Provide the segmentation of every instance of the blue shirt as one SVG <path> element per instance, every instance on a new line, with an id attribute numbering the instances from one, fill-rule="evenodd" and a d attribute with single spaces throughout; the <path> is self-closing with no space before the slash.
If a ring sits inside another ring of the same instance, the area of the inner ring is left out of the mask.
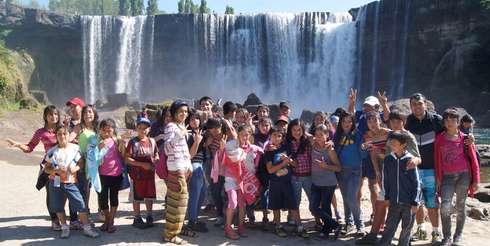
<path id="1" fill-rule="evenodd" d="M 335 144 L 335 149 L 341 163 L 342 167 L 349 167 L 351 168 L 360 167 L 362 163 L 362 159 L 366 156 L 366 152 L 362 150 L 361 146 L 363 141 L 360 131 L 355 131 L 347 135 L 340 136 L 340 141 Z"/>

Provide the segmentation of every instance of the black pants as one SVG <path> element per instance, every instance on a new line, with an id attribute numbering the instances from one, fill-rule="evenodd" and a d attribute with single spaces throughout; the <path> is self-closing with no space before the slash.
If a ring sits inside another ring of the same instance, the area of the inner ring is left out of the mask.
<path id="1" fill-rule="evenodd" d="M 98 193 L 98 199 L 99 207 L 102 211 L 103 210 L 109 209 L 109 199 L 110 201 L 110 206 L 113 207 L 117 207 L 119 203 L 118 200 L 118 196 L 120 185 L 122 181 L 122 175 L 116 176 L 108 176 L 100 175 L 100 179 L 102 188 L 100 193 Z"/>
<path id="2" fill-rule="evenodd" d="M 402 225 L 402 229 L 399 236 L 398 245 L 402 246 L 406 246 L 410 245 L 411 233 L 412 228 L 414 224 L 415 218 L 415 213 L 412 213 L 410 205 L 404 204 L 390 204 L 388 214 L 386 222 L 386 226 L 381 240 L 378 245 L 386 246 L 391 245 L 391 242 L 394 236 L 401 219 Z"/>
<path id="3" fill-rule="evenodd" d="M 216 207 L 217 215 L 219 217 L 224 217 L 224 213 L 223 210 L 224 206 L 224 202 L 222 194 L 224 187 L 225 178 L 223 176 L 219 176 L 219 179 L 217 183 L 211 182 L 210 187 L 215 207 Z"/>
<path id="4" fill-rule="evenodd" d="M 53 209 L 51 209 L 49 204 L 50 194 L 48 186 L 49 186 L 49 182 L 47 182 L 45 187 L 46 191 L 46 204 L 48 211 L 50 217 L 52 221 L 56 221 L 57 220 L 57 216 Z"/>

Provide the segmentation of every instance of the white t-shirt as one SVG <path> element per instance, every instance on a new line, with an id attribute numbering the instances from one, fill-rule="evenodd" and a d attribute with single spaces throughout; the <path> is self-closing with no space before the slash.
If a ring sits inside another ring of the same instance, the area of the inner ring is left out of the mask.
<path id="1" fill-rule="evenodd" d="M 81 157 L 79 145 L 68 143 L 65 148 L 60 148 L 56 146 L 50 149 L 47 153 L 45 159 L 46 161 L 51 163 L 54 168 L 58 167 L 67 169 L 68 167 L 72 168 L 76 166 Z M 77 182 L 75 173 L 68 172 L 64 174 L 60 175 L 61 183 L 75 183 Z M 49 177 L 54 179 L 54 176 Z"/>

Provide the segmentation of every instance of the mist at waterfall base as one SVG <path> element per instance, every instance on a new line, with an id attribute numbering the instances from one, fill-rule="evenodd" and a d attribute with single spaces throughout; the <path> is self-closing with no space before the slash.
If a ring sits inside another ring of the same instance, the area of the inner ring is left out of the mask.
<path id="1" fill-rule="evenodd" d="M 305 108 L 315 110 L 331 111 L 340 106 L 346 106 L 349 89 L 359 85 L 359 34 L 363 25 L 359 22 L 366 19 L 363 6 L 357 15 L 363 17 L 354 22 L 349 13 L 335 14 L 324 12 L 293 14 L 283 14 L 275 13 L 233 16 L 229 15 L 173 15 L 125 17 L 101 16 L 82 16 L 81 21 L 83 33 L 82 38 L 84 61 L 84 77 L 85 99 L 92 103 L 114 93 L 126 93 L 138 97 L 141 102 L 159 101 L 174 98 L 198 98 L 205 95 L 226 100 L 242 102 L 250 92 L 254 92 L 266 103 L 276 103 L 282 100 L 290 101 L 296 111 Z"/>

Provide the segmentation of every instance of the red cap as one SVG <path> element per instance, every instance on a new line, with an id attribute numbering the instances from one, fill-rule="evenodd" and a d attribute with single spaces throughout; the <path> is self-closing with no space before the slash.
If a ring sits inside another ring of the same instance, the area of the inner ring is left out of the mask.
<path id="1" fill-rule="evenodd" d="M 288 123 L 289 123 L 289 120 L 287 116 L 285 115 L 280 115 L 278 119 L 276 120 L 276 124 L 280 121 L 282 121 Z"/>
<path id="2" fill-rule="evenodd" d="M 82 107 L 86 106 L 85 105 L 85 102 L 81 99 L 77 97 L 75 97 L 66 102 L 66 106 L 77 105 L 78 105 Z"/>

